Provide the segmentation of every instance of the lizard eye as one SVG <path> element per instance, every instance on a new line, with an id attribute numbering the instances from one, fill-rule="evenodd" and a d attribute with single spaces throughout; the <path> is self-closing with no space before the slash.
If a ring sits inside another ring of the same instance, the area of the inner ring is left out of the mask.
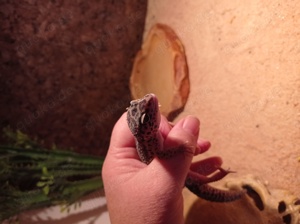
<path id="1" fill-rule="evenodd" d="M 141 116 L 140 120 L 141 124 L 143 124 L 149 121 L 150 119 L 148 114 L 147 113 L 143 113 Z"/>

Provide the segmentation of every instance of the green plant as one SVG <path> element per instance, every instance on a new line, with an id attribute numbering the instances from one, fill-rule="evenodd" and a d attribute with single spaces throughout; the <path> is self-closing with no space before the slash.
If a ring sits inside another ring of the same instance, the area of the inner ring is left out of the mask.
<path id="1" fill-rule="evenodd" d="M 101 171 L 104 159 L 88 155 L 83 155 L 70 151 L 57 149 L 55 145 L 51 150 L 42 147 L 36 140 L 32 140 L 26 135 L 19 131 L 14 132 L 9 129 L 5 129 L 4 132 L 11 142 L 5 145 L 0 145 L 0 222 L 18 214 L 23 211 L 38 208 L 54 205 L 61 205 L 65 208 L 77 201 L 83 196 L 88 194 L 103 187 L 103 183 L 101 177 Z"/>

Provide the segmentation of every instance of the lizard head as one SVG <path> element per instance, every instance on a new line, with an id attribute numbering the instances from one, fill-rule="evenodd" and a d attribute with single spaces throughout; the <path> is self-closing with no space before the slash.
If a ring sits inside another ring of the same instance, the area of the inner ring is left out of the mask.
<path id="1" fill-rule="evenodd" d="M 160 115 L 158 101 L 157 97 L 151 93 L 144 96 L 143 98 L 131 101 L 130 105 L 127 109 L 127 119 L 128 125 L 133 135 L 140 138 L 145 139 L 149 138 L 154 136 L 158 130 L 160 122 Z"/>

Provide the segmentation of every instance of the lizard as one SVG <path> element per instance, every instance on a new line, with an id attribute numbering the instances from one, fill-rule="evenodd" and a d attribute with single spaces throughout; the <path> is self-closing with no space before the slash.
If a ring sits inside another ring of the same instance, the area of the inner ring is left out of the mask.
<path id="1" fill-rule="evenodd" d="M 140 99 L 132 100 L 129 107 L 127 109 L 127 120 L 128 126 L 135 139 L 137 152 L 141 161 L 148 165 L 156 156 L 160 159 L 167 159 L 172 157 L 179 153 L 187 152 L 187 146 L 183 145 L 175 149 L 174 148 L 168 149 L 163 149 L 163 142 L 164 140 L 160 131 L 159 132 L 159 127 L 161 119 L 161 115 L 159 109 L 158 99 L 155 94 L 151 93 Z M 222 190 L 213 187 L 207 184 L 221 179 L 233 171 L 225 170 L 219 166 L 218 168 L 219 172 L 209 177 L 207 177 L 196 170 L 190 168 L 189 172 L 186 178 L 185 185 L 190 191 L 199 197 L 212 202 L 230 202 L 241 198 L 246 192 L 242 190 L 232 191 Z"/>

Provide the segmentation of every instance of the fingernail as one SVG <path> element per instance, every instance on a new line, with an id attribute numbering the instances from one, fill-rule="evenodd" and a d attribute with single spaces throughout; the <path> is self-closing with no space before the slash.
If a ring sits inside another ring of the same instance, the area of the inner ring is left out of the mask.
<path id="1" fill-rule="evenodd" d="M 198 119 L 197 118 L 192 116 L 189 116 L 185 118 L 183 125 L 183 129 L 195 136 L 198 136 L 199 132 L 199 127 L 200 123 Z"/>

